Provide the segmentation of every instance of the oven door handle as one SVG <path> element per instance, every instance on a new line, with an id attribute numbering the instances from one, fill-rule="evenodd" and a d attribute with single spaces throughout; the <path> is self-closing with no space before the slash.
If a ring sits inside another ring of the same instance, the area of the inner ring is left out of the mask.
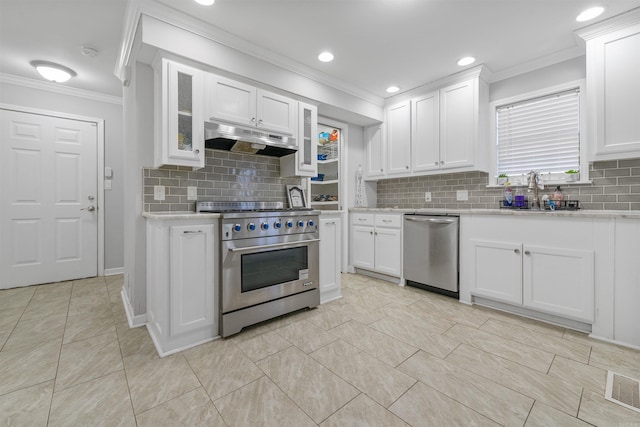
<path id="1" fill-rule="evenodd" d="M 320 239 L 311 239 L 307 240 L 297 241 L 272 244 L 263 245 L 246 247 L 236 248 L 229 248 L 228 251 L 233 253 L 240 252 L 253 251 L 257 250 L 273 248 L 287 246 L 299 246 L 300 244 L 304 244 L 316 242 L 320 242 Z"/>

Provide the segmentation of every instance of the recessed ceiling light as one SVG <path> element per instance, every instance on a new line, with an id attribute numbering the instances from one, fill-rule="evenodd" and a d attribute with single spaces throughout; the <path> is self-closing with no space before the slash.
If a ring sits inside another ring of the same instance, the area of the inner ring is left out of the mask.
<path id="1" fill-rule="evenodd" d="M 468 56 L 470 57 L 465 57 L 460 59 L 457 63 L 460 66 L 464 66 L 469 65 L 475 62 L 476 59 L 474 57 Z"/>
<path id="2" fill-rule="evenodd" d="M 37 60 L 35 61 L 31 61 L 31 65 L 47 80 L 59 83 L 65 82 L 71 78 L 77 75 L 76 72 L 64 66 L 54 63 L 46 61 L 41 61 Z"/>
<path id="3" fill-rule="evenodd" d="M 205 6 L 209 6 L 214 4 L 215 0 L 194 0 L 198 3 Z"/>
<path id="4" fill-rule="evenodd" d="M 326 51 L 321 53 L 318 55 L 318 60 L 320 60 L 322 62 L 330 62 L 334 59 L 334 55 L 330 52 Z"/>
<path id="5" fill-rule="evenodd" d="M 399 91 L 399 87 L 397 86 L 391 86 L 386 89 L 386 92 L 391 93 L 395 93 Z"/>
<path id="6" fill-rule="evenodd" d="M 587 21 L 595 18 L 600 15 L 604 12 L 604 7 L 598 6 L 597 7 L 593 7 L 582 12 L 576 17 L 576 21 L 581 22 Z"/>

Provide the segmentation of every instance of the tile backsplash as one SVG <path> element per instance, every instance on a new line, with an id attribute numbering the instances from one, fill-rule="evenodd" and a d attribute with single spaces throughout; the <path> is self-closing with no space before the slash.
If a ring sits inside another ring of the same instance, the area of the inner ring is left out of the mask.
<path id="1" fill-rule="evenodd" d="M 459 209 L 476 208 L 480 209 L 491 208 L 498 208 L 500 202 L 504 197 L 504 188 L 487 188 L 489 178 L 487 173 L 479 172 L 461 172 L 417 177 L 380 180 L 377 187 L 377 207 L 384 208 L 395 207 L 412 209 L 421 208 L 440 208 Z M 640 159 L 595 162 L 590 165 L 590 178 L 593 184 L 561 184 L 565 199 L 579 200 L 581 208 L 596 210 L 640 210 Z M 456 190 L 468 190 L 468 201 L 456 201 Z M 541 194 L 551 194 L 556 185 L 547 185 Z M 428 190 L 432 195 L 432 202 L 424 202 L 424 194 Z"/>
<path id="2" fill-rule="evenodd" d="M 143 168 L 143 179 L 144 211 L 149 212 L 174 211 L 195 211 L 195 201 L 187 200 L 187 187 L 196 186 L 198 200 L 231 201 L 281 201 L 287 207 L 286 185 L 301 185 L 301 178 L 280 178 L 280 158 L 266 156 L 239 154 L 225 151 L 205 149 L 205 168 L 193 171 L 189 167 L 165 166 L 157 169 Z M 165 185 L 165 201 L 154 201 L 154 185 Z"/>

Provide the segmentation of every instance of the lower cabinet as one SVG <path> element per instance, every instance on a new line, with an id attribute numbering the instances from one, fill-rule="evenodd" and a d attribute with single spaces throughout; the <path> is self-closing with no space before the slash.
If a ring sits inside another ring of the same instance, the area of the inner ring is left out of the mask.
<path id="1" fill-rule="evenodd" d="M 319 221 L 319 229 L 320 241 L 319 245 L 320 259 L 319 285 L 321 303 L 325 303 L 337 299 L 341 297 L 341 248 L 342 244 L 341 235 L 341 222 L 340 214 L 321 214 Z"/>
<path id="2" fill-rule="evenodd" d="M 472 238 L 461 242 L 463 261 L 470 270 L 465 276 L 471 281 L 470 290 L 472 295 L 590 324 L 594 322 L 595 258 L 590 221 L 581 222 L 557 218 L 534 219 L 530 218 L 507 218 L 496 216 L 492 218 L 476 218 L 471 229 L 464 232 Z M 564 228 L 564 233 L 554 233 L 554 229 Z M 552 236 L 563 236 L 561 240 Z M 575 235 L 575 241 L 570 240 Z"/>
<path id="3" fill-rule="evenodd" d="M 402 224 L 403 214 L 371 213 L 351 213 L 351 266 L 399 278 L 402 274 Z"/>
<path id="4" fill-rule="evenodd" d="M 576 320 L 591 323 L 594 319 L 594 252 L 551 247 L 535 246 L 522 243 L 484 241 L 472 240 L 474 258 L 475 286 L 472 291 L 473 294 Z"/>
<path id="5" fill-rule="evenodd" d="M 218 231 L 216 220 L 159 220 L 147 219 L 147 326 L 160 357 L 218 338 L 218 283 L 216 270 Z"/>

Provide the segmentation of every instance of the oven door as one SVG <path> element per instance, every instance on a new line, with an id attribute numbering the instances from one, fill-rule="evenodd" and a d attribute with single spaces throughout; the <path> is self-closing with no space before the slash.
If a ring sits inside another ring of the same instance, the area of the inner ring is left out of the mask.
<path id="1" fill-rule="evenodd" d="M 223 314 L 318 288 L 319 284 L 319 241 L 317 233 L 303 234 L 223 241 L 221 245 L 222 277 L 221 296 Z"/>

